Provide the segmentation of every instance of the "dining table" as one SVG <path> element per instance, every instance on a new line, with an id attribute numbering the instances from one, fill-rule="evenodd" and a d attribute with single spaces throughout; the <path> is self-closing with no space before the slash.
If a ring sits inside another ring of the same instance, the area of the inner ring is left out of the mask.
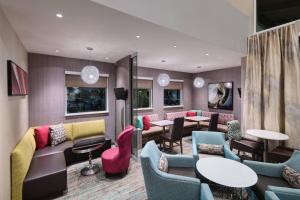
<path id="1" fill-rule="evenodd" d="M 254 136 L 254 137 L 262 139 L 264 142 L 264 161 L 267 162 L 268 160 L 268 142 L 269 140 L 276 141 L 284 141 L 289 139 L 289 136 L 283 133 L 278 132 L 274 131 L 267 130 L 253 129 L 248 129 L 247 131 L 246 129 L 246 134 L 251 135 L 249 136 Z"/>
<path id="2" fill-rule="evenodd" d="M 208 121 L 211 119 L 209 117 L 201 116 L 193 116 L 191 117 L 185 117 L 185 120 L 197 122 L 197 128 L 199 131 L 200 127 L 200 122 L 203 121 Z"/>

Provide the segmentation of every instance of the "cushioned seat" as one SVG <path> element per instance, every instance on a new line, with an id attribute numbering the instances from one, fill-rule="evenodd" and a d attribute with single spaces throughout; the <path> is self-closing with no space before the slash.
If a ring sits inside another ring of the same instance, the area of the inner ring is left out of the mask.
<path id="1" fill-rule="evenodd" d="M 185 121 L 184 124 L 184 128 L 190 128 L 197 127 L 197 122 Z"/>
<path id="2" fill-rule="evenodd" d="M 225 132 L 226 134 L 228 130 L 228 126 L 227 125 L 219 124 L 217 126 L 218 131 Z"/>
<path id="3" fill-rule="evenodd" d="M 264 199 L 265 191 L 267 191 L 267 187 L 269 186 L 273 186 L 282 187 L 291 188 L 287 182 L 284 179 L 280 178 L 270 177 L 268 176 L 258 175 L 258 182 L 254 185 L 253 190 L 258 197 L 260 199 Z"/>
<path id="4" fill-rule="evenodd" d="M 199 153 L 199 159 L 201 159 L 211 157 L 219 157 L 224 158 L 224 156 L 220 155 L 209 154 Z"/>
<path id="5" fill-rule="evenodd" d="M 50 197 L 54 197 L 63 193 L 67 188 L 67 170 L 64 155 L 61 151 L 60 153 L 55 153 L 43 156 L 33 158 L 28 172 L 25 178 L 23 185 L 23 199 L 26 200 L 42 199 Z"/>
<path id="6" fill-rule="evenodd" d="M 110 151 L 107 151 L 103 152 L 101 157 L 103 158 L 101 159 L 108 160 L 113 160 L 117 157 L 119 152 L 119 148 L 118 147 L 114 147 L 110 149 L 108 150 Z"/>
<path id="7" fill-rule="evenodd" d="M 195 178 L 197 177 L 195 171 L 195 169 L 193 167 L 189 168 L 188 167 L 184 168 L 180 167 L 169 167 L 168 169 L 168 173 L 182 176 L 190 177 Z"/>
<path id="8" fill-rule="evenodd" d="M 64 142 L 56 146 L 48 146 L 42 149 L 39 149 L 35 151 L 34 157 L 39 157 L 48 155 L 57 153 L 62 152 L 64 152 L 66 149 L 71 148 L 72 148 L 73 144 L 73 141 L 68 141 Z"/>
<path id="9" fill-rule="evenodd" d="M 201 121 L 200 124 L 201 127 L 209 127 L 209 121 Z"/>
<path id="10" fill-rule="evenodd" d="M 153 126 L 148 130 L 143 130 L 142 133 L 143 136 L 147 135 L 149 136 L 154 134 L 161 133 L 163 132 L 163 128 L 158 126 Z M 166 130 L 169 130 L 169 128 L 166 128 Z"/>

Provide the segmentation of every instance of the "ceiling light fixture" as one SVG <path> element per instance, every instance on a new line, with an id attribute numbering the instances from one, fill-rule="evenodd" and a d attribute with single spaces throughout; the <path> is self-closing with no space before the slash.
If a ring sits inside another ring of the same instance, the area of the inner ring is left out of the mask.
<path id="1" fill-rule="evenodd" d="M 202 88 L 204 86 L 205 82 L 203 78 L 201 77 L 197 77 L 195 78 L 193 83 L 196 88 Z"/>
<path id="2" fill-rule="evenodd" d="M 90 84 L 94 84 L 98 81 L 100 74 L 98 68 L 92 65 L 87 65 L 82 69 L 81 74 L 81 78 L 85 83 Z M 91 55 L 91 53 L 93 49 L 94 48 L 89 47 L 85 48 L 88 50 L 90 55 Z"/>
<path id="3" fill-rule="evenodd" d="M 63 15 L 61 13 L 57 13 L 56 16 L 56 17 L 61 18 L 63 18 Z"/>
<path id="4" fill-rule="evenodd" d="M 105 57 L 106 60 L 109 60 L 109 57 Z"/>
<path id="5" fill-rule="evenodd" d="M 176 48 L 178 46 L 175 45 L 172 47 Z"/>
<path id="6" fill-rule="evenodd" d="M 139 38 L 142 36 L 138 35 L 135 37 L 139 39 Z"/>
<path id="7" fill-rule="evenodd" d="M 204 54 L 207 56 L 209 56 L 209 53 Z"/>
<path id="8" fill-rule="evenodd" d="M 59 50 L 55 50 L 56 54 L 57 53 L 61 52 Z"/>
<path id="9" fill-rule="evenodd" d="M 161 60 L 162 63 L 165 63 L 167 61 L 165 60 Z"/>
<path id="10" fill-rule="evenodd" d="M 170 79 L 169 75 L 165 73 L 162 73 L 158 75 L 157 81 L 160 86 L 165 87 L 169 85 Z"/>

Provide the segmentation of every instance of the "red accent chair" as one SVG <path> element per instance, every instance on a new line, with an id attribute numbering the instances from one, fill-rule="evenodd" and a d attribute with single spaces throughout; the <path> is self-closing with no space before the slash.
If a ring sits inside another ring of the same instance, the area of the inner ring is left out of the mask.
<path id="1" fill-rule="evenodd" d="M 102 161 L 102 165 L 103 169 L 106 174 L 115 174 L 126 173 L 127 175 L 127 171 L 129 166 L 131 154 L 131 150 L 132 136 L 134 131 L 134 127 L 132 126 L 128 126 L 127 128 L 123 130 L 121 134 L 118 136 L 117 141 L 118 146 L 107 150 L 103 152 L 101 157 Z"/>

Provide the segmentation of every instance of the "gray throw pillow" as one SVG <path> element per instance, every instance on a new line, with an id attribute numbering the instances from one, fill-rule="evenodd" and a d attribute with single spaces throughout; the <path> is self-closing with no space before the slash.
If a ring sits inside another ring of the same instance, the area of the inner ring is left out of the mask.
<path id="1" fill-rule="evenodd" d="M 199 143 L 197 147 L 198 151 L 198 153 L 210 154 L 215 155 L 222 155 L 223 157 L 224 153 L 224 147 L 223 145 L 207 144 Z"/>
<path id="2" fill-rule="evenodd" d="M 59 125 L 54 125 L 50 126 L 50 136 L 51 146 L 55 146 L 65 141 L 66 141 L 66 132 L 64 127 L 63 124 L 57 124 Z"/>
<path id="3" fill-rule="evenodd" d="M 158 169 L 163 172 L 166 172 L 167 174 L 168 170 L 168 161 L 165 155 L 163 154 L 162 154 L 159 161 L 158 165 Z"/>
<path id="4" fill-rule="evenodd" d="M 290 167 L 286 165 L 283 168 L 282 174 L 284 179 L 289 183 L 289 185 L 293 187 L 294 188 L 300 189 L 300 173 L 299 173 Z"/>

